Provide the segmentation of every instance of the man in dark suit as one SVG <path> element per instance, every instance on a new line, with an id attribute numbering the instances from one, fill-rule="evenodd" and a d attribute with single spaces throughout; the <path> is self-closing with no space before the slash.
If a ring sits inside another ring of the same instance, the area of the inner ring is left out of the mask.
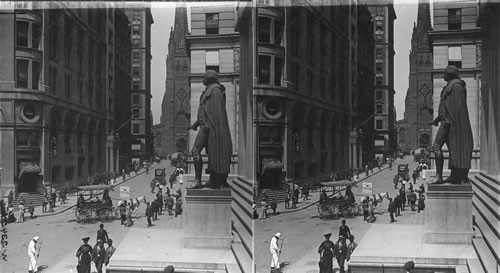
<path id="1" fill-rule="evenodd" d="M 348 254 L 348 250 L 346 242 L 344 236 L 340 235 L 338 240 L 335 245 L 335 256 L 338 264 L 340 268 L 340 273 L 344 273 L 345 271 L 344 269 L 345 261 L 347 258 Z"/>
<path id="2" fill-rule="evenodd" d="M 390 198 L 388 210 L 390 214 L 391 221 L 389 222 L 391 223 L 395 222 L 394 218 L 394 214 L 396 210 L 395 205 L 395 203 L 392 198 Z"/>

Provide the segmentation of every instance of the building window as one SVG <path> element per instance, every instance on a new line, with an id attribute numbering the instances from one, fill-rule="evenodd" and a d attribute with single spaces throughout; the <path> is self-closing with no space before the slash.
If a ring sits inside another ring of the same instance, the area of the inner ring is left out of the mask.
<path id="1" fill-rule="evenodd" d="M 382 130 L 383 128 L 383 120 L 381 119 L 377 119 L 376 122 L 376 129 L 378 130 Z"/>
<path id="2" fill-rule="evenodd" d="M 259 84 L 270 84 L 271 74 L 271 56 L 265 55 L 259 55 L 258 61 L 259 69 Z"/>
<path id="3" fill-rule="evenodd" d="M 281 86 L 281 78 L 282 74 L 283 64 L 282 58 L 276 57 L 274 59 L 274 85 L 279 86 Z"/>
<path id="4" fill-rule="evenodd" d="M 140 82 L 139 80 L 135 80 L 134 78 L 133 85 L 133 89 L 140 89 Z"/>
<path id="5" fill-rule="evenodd" d="M 375 95 L 375 99 L 378 101 L 378 100 L 382 100 L 383 99 L 383 95 L 382 91 L 376 91 Z"/>
<path id="6" fill-rule="evenodd" d="M 132 105 L 139 105 L 140 103 L 140 96 L 135 94 L 133 95 L 132 96 Z"/>
<path id="7" fill-rule="evenodd" d="M 453 65 L 457 67 L 457 68 L 461 68 L 462 66 L 462 53 L 461 46 L 450 46 L 448 49 L 448 65 Z"/>
<path id="8" fill-rule="evenodd" d="M 132 118 L 139 118 L 139 112 L 140 114 L 139 108 L 134 108 L 132 111 Z"/>
<path id="9" fill-rule="evenodd" d="M 66 154 L 70 154 L 71 152 L 71 131 L 67 130 L 65 133 L 65 152 Z"/>
<path id="10" fill-rule="evenodd" d="M 132 60 L 134 64 L 137 63 L 141 62 L 140 61 L 140 54 L 138 52 L 134 52 L 133 54 L 133 58 Z"/>
<path id="11" fill-rule="evenodd" d="M 79 103 L 82 104 L 83 94 L 83 84 L 81 80 L 78 83 L 79 100 Z"/>
<path id="12" fill-rule="evenodd" d="M 67 16 L 66 15 L 65 22 L 65 37 L 64 35 L 65 41 L 65 47 L 66 65 L 67 65 L 71 64 L 72 50 L 72 41 L 73 43 L 72 36 L 72 20 Z"/>
<path id="13" fill-rule="evenodd" d="M 376 62 L 376 72 L 378 73 L 382 73 L 383 68 L 382 63 L 378 62 L 377 64 Z"/>
<path id="14" fill-rule="evenodd" d="M 50 85 L 49 87 L 53 94 L 54 93 L 55 95 L 57 88 L 57 70 L 56 68 L 51 66 L 49 69 Z"/>
<path id="15" fill-rule="evenodd" d="M 29 60 L 23 59 L 17 59 L 16 62 L 17 69 L 16 88 L 28 88 L 28 78 Z"/>
<path id="16" fill-rule="evenodd" d="M 449 9 L 448 12 L 448 29 L 451 30 L 460 30 L 461 28 L 461 9 Z"/>
<path id="17" fill-rule="evenodd" d="M 267 17 L 259 17 L 258 22 L 259 38 L 259 42 L 264 43 L 270 43 L 271 39 L 270 37 L 271 35 L 271 18 Z"/>
<path id="18" fill-rule="evenodd" d="M 133 43 L 131 44 L 135 47 L 138 47 L 140 44 L 140 39 L 133 39 Z"/>
<path id="19" fill-rule="evenodd" d="M 383 85 L 383 77 L 381 76 L 377 76 L 376 79 L 376 85 Z"/>
<path id="20" fill-rule="evenodd" d="M 24 21 L 18 21 L 16 22 L 17 30 L 17 44 L 15 44 L 19 47 L 28 47 L 28 39 L 29 33 L 28 35 L 29 29 L 29 23 Z"/>
<path id="21" fill-rule="evenodd" d="M 219 34 L 219 14 L 217 13 L 207 13 L 206 16 L 206 34 Z"/>
<path id="22" fill-rule="evenodd" d="M 139 69 L 139 67 L 133 67 L 133 76 L 138 76 L 136 77 L 140 76 Z"/>
<path id="23" fill-rule="evenodd" d="M 376 60 L 379 61 L 377 60 L 382 60 L 383 58 L 383 53 L 382 48 L 376 48 Z"/>
<path id="24" fill-rule="evenodd" d="M 133 25 L 132 31 L 132 35 L 140 35 L 140 26 L 142 25 Z"/>
<path id="25" fill-rule="evenodd" d="M 37 90 L 38 90 L 39 85 L 40 69 L 40 63 L 36 61 L 33 61 L 31 62 L 32 66 L 32 82 L 31 80 L 32 85 L 32 89 Z"/>
<path id="26" fill-rule="evenodd" d="M 91 83 L 89 87 L 88 102 L 90 106 L 91 106 L 93 102 L 93 86 Z"/>
<path id="27" fill-rule="evenodd" d="M 132 134 L 139 134 L 140 130 L 139 130 L 140 128 L 139 124 L 132 124 Z"/>
<path id="28" fill-rule="evenodd" d="M 217 50 L 215 51 L 206 51 L 206 70 L 213 70 L 217 72 L 219 72 L 219 68 L 220 64 L 219 59 L 219 51 Z"/>

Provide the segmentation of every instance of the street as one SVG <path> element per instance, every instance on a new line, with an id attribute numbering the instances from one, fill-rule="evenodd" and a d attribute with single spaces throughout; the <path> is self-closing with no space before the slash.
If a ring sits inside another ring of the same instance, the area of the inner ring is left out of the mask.
<path id="1" fill-rule="evenodd" d="M 101 222 L 97 221 L 91 224 L 79 224 L 76 220 L 74 209 L 73 208 L 59 214 L 32 219 L 28 219 L 23 223 L 11 223 L 6 226 L 8 237 L 8 244 L 6 248 L 7 261 L 2 260 L 0 264 L 0 271 L 4 273 L 19 272 L 27 272 L 28 260 L 27 252 L 28 244 L 35 234 L 40 237 L 41 247 L 38 265 L 42 272 L 76 272 L 77 259 L 75 254 L 82 241 L 82 237 L 90 237 L 89 245 L 94 246 L 96 242 L 96 234 Z M 138 175 L 120 185 L 130 187 L 130 198 L 145 196 L 148 202 L 155 198 L 150 189 L 150 181 L 154 178 L 154 168 L 166 168 L 167 179 L 174 169 L 170 166 L 169 161 L 163 161 L 159 164 L 154 164 L 148 174 L 144 173 Z M 121 240 L 125 237 L 131 227 L 120 226 L 120 219 L 103 223 L 115 247 L 119 248 Z M 178 228 L 182 223 L 182 217 L 167 216 L 163 213 L 151 228 Z M 147 222 L 144 216 L 146 205 L 142 203 L 138 210 L 139 219 L 135 219 L 133 228 L 147 228 Z M 113 191 L 109 191 L 115 207 L 120 199 L 119 186 Z M 177 182 L 174 186 L 174 191 L 180 187 L 184 188 L 186 183 L 179 186 Z M 69 201 L 75 203 L 76 197 Z M 41 213 L 39 209 L 35 214 Z M 96 272 L 94 267 L 92 272 Z"/>
<path id="2" fill-rule="evenodd" d="M 305 209 L 270 217 L 266 219 L 259 219 L 254 221 L 255 239 L 255 259 L 257 273 L 264 273 L 270 270 L 271 255 L 269 251 L 270 240 L 276 232 L 280 232 L 285 240 L 280 242 L 282 249 L 280 262 L 283 266 L 283 272 L 292 273 L 308 273 L 319 272 L 318 264 L 319 256 L 317 249 L 324 239 L 323 234 L 327 231 L 332 233 L 332 241 L 336 242 L 338 238 L 338 230 L 343 218 L 333 219 L 320 219 L 316 204 Z M 391 170 L 385 165 L 385 169 L 365 179 L 365 174 L 360 174 L 361 182 L 373 182 L 373 194 L 388 192 L 392 198 L 395 194 L 392 180 L 397 171 L 397 164 L 409 164 L 410 173 L 417 167 L 417 163 L 413 161 L 413 157 L 408 156 L 404 159 L 396 161 Z M 378 210 L 385 213 L 377 216 L 375 223 L 364 222 L 362 216 L 356 216 L 345 220 L 355 238 L 355 242 L 359 242 L 372 224 L 387 224 L 391 221 L 387 212 L 388 200 L 384 200 Z M 397 220 L 394 224 L 416 224 L 423 221 L 423 214 L 406 210 Z M 353 189 L 357 203 L 361 195 L 361 185 Z M 319 193 L 315 192 L 311 198 L 319 201 Z M 278 211 L 284 210 L 284 204 L 278 204 Z M 417 186 L 423 181 L 419 180 Z M 334 270 L 337 263 L 334 262 Z"/>

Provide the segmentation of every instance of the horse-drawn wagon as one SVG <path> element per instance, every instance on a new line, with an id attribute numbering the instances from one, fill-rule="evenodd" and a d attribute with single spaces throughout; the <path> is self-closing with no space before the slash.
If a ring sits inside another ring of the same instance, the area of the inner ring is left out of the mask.
<path id="1" fill-rule="evenodd" d="M 337 218 L 341 216 L 346 217 L 354 216 L 359 214 L 359 207 L 355 200 L 354 195 L 352 192 L 351 187 L 355 185 L 355 181 L 344 180 L 342 181 L 324 182 L 320 183 L 321 187 L 321 194 L 320 201 L 318 204 L 318 211 L 321 218 Z M 329 198 L 327 192 L 331 192 L 330 196 Z"/>
<path id="2" fill-rule="evenodd" d="M 91 223 L 98 220 L 103 221 L 110 220 L 114 218 L 113 207 L 111 199 L 109 193 L 110 186 L 106 185 L 91 185 L 89 186 L 81 186 L 77 187 L 78 197 L 77 205 L 75 208 L 75 214 L 76 218 L 79 223 Z M 92 197 L 96 197 L 97 200 L 85 200 Z M 102 200 L 99 200 L 98 197 L 102 192 Z"/>

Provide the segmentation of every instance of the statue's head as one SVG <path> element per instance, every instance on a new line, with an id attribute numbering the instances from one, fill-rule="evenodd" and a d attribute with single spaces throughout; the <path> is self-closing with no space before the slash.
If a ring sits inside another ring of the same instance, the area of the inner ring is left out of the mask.
<path id="1" fill-rule="evenodd" d="M 207 70 L 204 76 L 203 83 L 206 87 L 207 86 L 213 83 L 217 83 L 218 81 L 218 76 L 216 71 L 212 70 Z"/>
<path id="2" fill-rule="evenodd" d="M 444 73 L 444 80 L 447 81 L 451 81 L 449 80 L 460 78 L 459 76 L 459 72 L 457 67 L 453 65 L 450 65 L 446 67 Z"/>

